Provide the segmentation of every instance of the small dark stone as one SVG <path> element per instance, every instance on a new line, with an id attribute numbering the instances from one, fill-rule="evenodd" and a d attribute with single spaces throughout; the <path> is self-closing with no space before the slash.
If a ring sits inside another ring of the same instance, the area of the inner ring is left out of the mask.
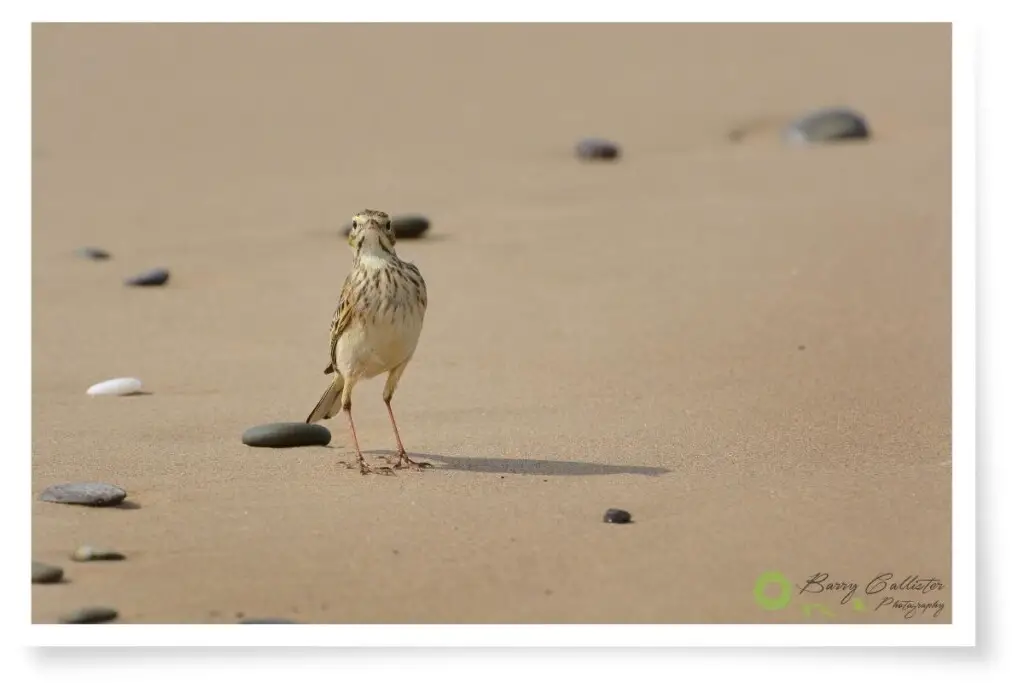
<path id="1" fill-rule="evenodd" d="M 54 485 L 44 490 L 40 496 L 40 500 L 47 502 L 102 507 L 114 506 L 120 504 L 126 496 L 126 491 L 116 486 L 104 483 L 94 482 L 83 482 Z"/>
<path id="2" fill-rule="evenodd" d="M 81 257 L 93 260 L 106 260 L 110 258 L 110 253 L 100 248 L 92 247 L 82 247 L 75 252 Z"/>
<path id="3" fill-rule="evenodd" d="M 168 270 L 164 268 L 154 268 L 127 279 L 125 280 L 125 284 L 129 286 L 162 286 L 168 281 L 170 274 Z"/>
<path id="4" fill-rule="evenodd" d="M 75 561 L 81 562 L 98 561 L 120 561 L 125 559 L 125 555 L 115 550 L 92 547 L 84 544 L 75 550 L 71 557 Z"/>
<path id="5" fill-rule="evenodd" d="M 620 524 L 626 524 L 631 522 L 631 515 L 628 511 L 612 508 L 605 512 L 603 520 L 605 523 Z"/>
<path id="6" fill-rule="evenodd" d="M 430 225 L 429 219 L 421 215 L 409 214 L 411 215 L 399 215 L 392 217 L 392 228 L 395 234 L 396 239 L 412 239 L 420 237 L 429 229 Z M 341 229 L 340 233 L 342 237 L 347 237 L 351 230 L 351 225 L 349 224 Z"/>
<path id="7" fill-rule="evenodd" d="M 251 427 L 242 434 L 242 442 L 246 445 L 254 447 L 261 447 L 280 448 L 310 446 L 326 446 L 331 440 L 331 433 L 324 425 L 301 423 L 273 423 Z"/>
<path id="8" fill-rule="evenodd" d="M 798 348 L 798 350 L 802 350 L 801 351 L 806 349 L 805 345 L 799 345 Z"/>
<path id="9" fill-rule="evenodd" d="M 60 582 L 63 578 L 63 570 L 62 568 L 35 561 L 32 561 L 32 584 L 47 584 Z"/>
<path id="10" fill-rule="evenodd" d="M 102 623 L 114 620 L 118 617 L 118 611 L 112 608 L 101 606 L 91 606 L 81 608 L 61 616 L 59 619 L 60 623 L 71 624 L 91 624 Z"/>
<path id="11" fill-rule="evenodd" d="M 242 619 L 237 623 L 242 624 L 293 624 L 300 623 L 286 618 L 270 617 L 264 618 L 248 618 Z"/>
<path id="12" fill-rule="evenodd" d="M 865 118 L 859 113 L 847 108 L 827 108 L 812 112 L 791 123 L 784 131 L 784 136 L 787 141 L 798 144 L 842 141 L 847 140 L 866 139 L 871 136 Z"/>
<path id="13" fill-rule="evenodd" d="M 618 158 L 620 154 L 618 146 L 613 142 L 606 140 L 594 138 L 588 138 L 580 141 L 576 146 L 576 154 L 579 158 L 584 159 L 612 160 Z"/>

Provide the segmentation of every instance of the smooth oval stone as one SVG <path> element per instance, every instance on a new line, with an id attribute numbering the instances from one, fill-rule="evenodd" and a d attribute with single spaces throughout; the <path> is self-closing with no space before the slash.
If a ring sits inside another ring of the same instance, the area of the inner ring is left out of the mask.
<path id="1" fill-rule="evenodd" d="M 576 150 L 576 155 L 583 159 L 594 159 L 609 160 L 618 158 L 620 153 L 617 145 L 611 141 L 595 138 L 587 138 L 577 143 Z"/>
<path id="2" fill-rule="evenodd" d="M 392 218 L 392 228 L 395 233 L 396 239 L 412 239 L 420 237 L 429 229 L 430 225 L 429 219 L 421 215 L 409 214 L 411 215 L 399 215 Z M 347 237 L 351 231 L 351 225 L 349 224 L 340 230 L 341 236 Z"/>
<path id="3" fill-rule="evenodd" d="M 331 433 L 326 427 L 317 424 L 297 423 L 273 423 L 251 427 L 242 434 L 242 442 L 246 445 L 256 447 L 263 447 L 280 448 L 310 446 L 325 446 L 331 442 Z"/>
<path id="4" fill-rule="evenodd" d="M 121 396 L 137 394 L 142 390 L 143 385 L 140 379 L 135 378 L 125 377 L 106 380 L 93 385 L 87 389 L 87 394 L 95 396 L 108 395 L 114 395 Z"/>
<path id="5" fill-rule="evenodd" d="M 605 523 L 620 524 L 626 524 L 631 522 L 631 515 L 628 511 L 612 508 L 605 512 L 603 520 Z"/>
<path id="6" fill-rule="evenodd" d="M 237 623 L 242 624 L 293 624 L 300 623 L 286 618 L 270 617 L 264 618 L 246 618 L 242 619 Z"/>
<path id="7" fill-rule="evenodd" d="M 164 284 L 168 281 L 170 274 L 168 270 L 163 268 L 154 268 L 127 279 L 125 280 L 125 284 L 129 286 L 160 286 Z"/>
<path id="8" fill-rule="evenodd" d="M 32 560 L 32 584 L 47 584 L 60 582 L 63 577 L 63 569 L 59 567 L 39 562 Z"/>
<path id="9" fill-rule="evenodd" d="M 75 252 L 81 257 L 93 260 L 106 260 L 110 258 L 110 253 L 100 248 L 92 247 L 82 247 Z"/>
<path id="10" fill-rule="evenodd" d="M 118 613 L 115 609 L 103 606 L 88 606 L 73 611 L 64 615 L 59 618 L 60 623 L 71 624 L 91 624 L 102 623 L 114 620 L 118 617 Z"/>
<path id="11" fill-rule="evenodd" d="M 784 131 L 784 138 L 791 143 L 801 144 L 870 138 L 870 133 L 865 118 L 857 112 L 847 108 L 827 108 L 812 112 L 790 124 Z"/>
<path id="12" fill-rule="evenodd" d="M 79 562 L 98 561 L 118 561 L 126 559 L 124 554 L 114 550 L 95 547 L 84 545 L 77 548 L 71 556 L 71 559 Z"/>
<path id="13" fill-rule="evenodd" d="M 39 499 L 46 502 L 102 507 L 119 505 L 127 495 L 125 490 L 113 485 L 97 482 L 83 482 L 81 483 L 70 483 L 51 486 L 42 492 Z"/>

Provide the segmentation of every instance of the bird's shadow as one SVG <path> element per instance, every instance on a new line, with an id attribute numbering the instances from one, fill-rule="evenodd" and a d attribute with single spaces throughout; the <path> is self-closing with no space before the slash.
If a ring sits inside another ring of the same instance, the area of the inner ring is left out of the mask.
<path id="1" fill-rule="evenodd" d="M 414 460 L 425 460 L 434 464 L 441 463 L 439 470 L 447 470 L 502 474 L 557 476 L 585 476 L 627 474 L 647 476 L 657 476 L 671 472 L 668 468 L 631 465 L 615 465 L 576 461 L 510 458 L 463 457 L 418 453 L 410 453 L 409 457 Z M 381 457 L 392 457 L 395 451 L 374 450 L 365 453 Z"/>

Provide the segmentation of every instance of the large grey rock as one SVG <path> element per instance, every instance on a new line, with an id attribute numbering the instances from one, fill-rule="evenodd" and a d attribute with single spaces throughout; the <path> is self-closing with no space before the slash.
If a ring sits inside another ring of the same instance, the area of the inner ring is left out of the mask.
<path id="1" fill-rule="evenodd" d="M 325 446 L 331 442 L 331 432 L 323 425 L 294 422 L 286 423 L 272 423 L 251 427 L 242 434 L 242 442 L 248 446 L 259 447 L 281 448 L 311 446 Z"/>
<path id="2" fill-rule="evenodd" d="M 47 502 L 100 507 L 114 506 L 120 504 L 126 497 L 126 491 L 114 485 L 98 482 L 80 482 L 55 485 L 44 490 L 40 496 L 40 500 Z"/>

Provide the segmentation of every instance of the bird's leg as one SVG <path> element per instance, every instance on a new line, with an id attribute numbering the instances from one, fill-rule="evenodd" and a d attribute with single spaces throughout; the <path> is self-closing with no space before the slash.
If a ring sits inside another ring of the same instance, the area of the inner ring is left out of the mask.
<path id="1" fill-rule="evenodd" d="M 354 446 L 356 448 L 358 459 L 358 464 L 362 475 L 373 473 L 389 475 L 393 475 L 394 471 L 389 467 L 370 467 L 366 462 L 359 446 L 356 434 L 354 423 L 351 412 L 351 406 L 350 402 L 346 402 L 343 407 L 349 422 Z"/>
<path id="2" fill-rule="evenodd" d="M 400 378 L 408 362 L 406 362 L 392 370 L 387 379 L 384 390 L 383 398 L 386 405 L 393 428 L 397 445 L 396 462 L 389 459 L 389 463 L 393 462 L 396 469 L 407 468 L 424 469 L 434 467 L 429 463 L 413 461 L 409 458 L 403 445 L 400 436 L 391 406 L 391 400 Z"/>
<path id="3" fill-rule="evenodd" d="M 413 461 L 408 456 L 401 441 L 397 426 L 390 403 L 390 400 L 386 399 L 385 402 L 389 413 L 395 436 L 398 450 L 396 454 L 397 462 L 393 465 L 397 470 L 406 467 L 418 469 L 424 469 L 434 467 L 430 463 Z"/>

